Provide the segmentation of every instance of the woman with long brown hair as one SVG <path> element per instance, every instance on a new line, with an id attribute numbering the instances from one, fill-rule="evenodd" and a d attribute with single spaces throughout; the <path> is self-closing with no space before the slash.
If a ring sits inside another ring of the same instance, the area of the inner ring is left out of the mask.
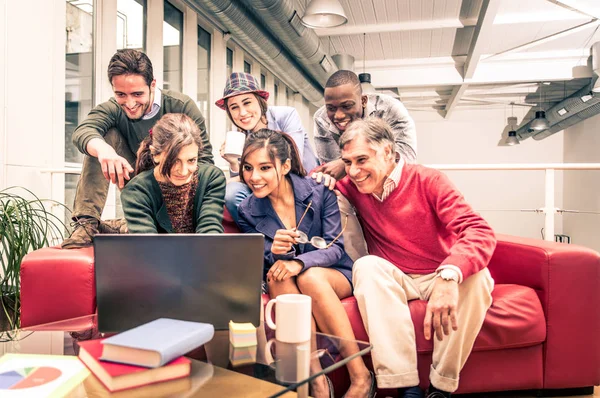
<path id="1" fill-rule="evenodd" d="M 226 179 L 221 170 L 213 165 L 198 164 L 198 154 L 202 146 L 200 131 L 192 119 L 185 115 L 168 113 L 164 115 L 152 128 L 149 135 L 141 144 L 137 154 L 136 175 L 125 187 L 121 194 L 123 209 L 130 233 L 223 233 L 222 219 Z"/>

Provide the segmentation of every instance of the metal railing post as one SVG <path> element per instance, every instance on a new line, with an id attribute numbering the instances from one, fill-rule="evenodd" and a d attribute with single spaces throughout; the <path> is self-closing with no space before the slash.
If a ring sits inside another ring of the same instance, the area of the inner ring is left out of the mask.
<path id="1" fill-rule="evenodd" d="M 545 217 L 544 236 L 544 240 L 549 241 L 554 241 L 555 221 L 555 215 L 556 211 L 555 204 L 555 170 L 549 168 L 545 170 L 545 196 L 544 211 Z"/>

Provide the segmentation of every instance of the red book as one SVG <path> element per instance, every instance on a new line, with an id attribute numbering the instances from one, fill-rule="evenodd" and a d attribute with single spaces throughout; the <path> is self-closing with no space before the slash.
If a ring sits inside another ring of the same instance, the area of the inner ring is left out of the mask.
<path id="1" fill-rule="evenodd" d="M 184 357 L 180 357 L 161 367 L 155 368 L 149 368 L 103 361 L 99 359 L 101 357 L 103 348 L 102 339 L 79 342 L 80 347 L 79 358 L 89 369 L 104 385 L 109 390 L 113 392 L 168 380 L 189 376 L 191 369 L 191 361 Z"/>

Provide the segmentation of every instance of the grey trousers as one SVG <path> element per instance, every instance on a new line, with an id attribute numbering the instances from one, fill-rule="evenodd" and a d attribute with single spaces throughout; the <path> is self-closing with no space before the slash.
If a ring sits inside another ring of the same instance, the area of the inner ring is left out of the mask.
<path id="1" fill-rule="evenodd" d="M 99 220 L 106 203 L 109 186 L 109 181 L 105 179 L 99 162 L 97 158 L 85 155 L 81 174 L 77 185 L 72 215 L 73 219 L 83 216 L 93 217 Z M 108 131 L 104 138 L 107 143 L 114 148 L 117 154 L 123 157 L 134 167 L 137 157 L 130 149 L 120 132 L 113 128 Z"/>

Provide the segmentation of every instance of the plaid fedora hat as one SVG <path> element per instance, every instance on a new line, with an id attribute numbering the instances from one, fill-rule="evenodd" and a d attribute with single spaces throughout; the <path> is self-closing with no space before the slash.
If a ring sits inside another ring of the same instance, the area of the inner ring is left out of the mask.
<path id="1" fill-rule="evenodd" d="M 225 99 L 242 94 L 249 93 L 255 93 L 268 101 L 269 96 L 268 92 L 260 89 L 260 86 L 256 78 L 252 74 L 237 72 L 233 72 L 227 80 L 222 98 L 215 102 L 218 107 L 224 110 L 226 109 L 225 104 Z"/>

